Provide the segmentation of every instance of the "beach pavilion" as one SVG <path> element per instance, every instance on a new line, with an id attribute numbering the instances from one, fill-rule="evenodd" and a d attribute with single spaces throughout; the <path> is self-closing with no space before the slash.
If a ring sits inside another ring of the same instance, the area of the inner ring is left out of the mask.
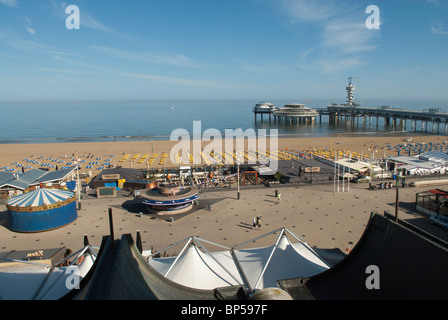
<path id="1" fill-rule="evenodd" d="M 110 186 L 114 186 L 119 188 L 123 188 L 124 182 L 128 181 L 132 181 L 141 179 L 143 175 L 142 171 L 138 169 L 117 167 L 112 169 L 106 169 L 96 176 L 91 182 L 91 187 L 94 189 L 101 187 Z"/>
<path id="2" fill-rule="evenodd" d="M 10 229 L 14 231 L 27 233 L 47 231 L 61 227 L 71 223 L 77 219 L 76 198 L 76 194 L 70 191 L 55 189 L 40 188 L 33 191 L 11 198 L 6 202 L 9 218 Z"/>
<path id="3" fill-rule="evenodd" d="M 441 152 L 430 152 L 415 156 L 398 156 L 389 158 L 388 161 L 394 162 L 397 169 L 404 169 L 407 175 L 426 175 L 438 173 L 446 173 L 447 164 L 448 160 L 448 154 Z"/>
<path id="4" fill-rule="evenodd" d="M 55 188 L 64 186 L 64 183 L 74 180 L 76 167 L 76 166 L 68 168 L 54 171 L 48 171 L 40 169 L 35 169 L 22 173 L 23 172 L 16 173 L 4 172 L 0 172 L 0 198 L 6 199 L 15 196 L 34 190 L 42 186 L 46 186 Z"/>

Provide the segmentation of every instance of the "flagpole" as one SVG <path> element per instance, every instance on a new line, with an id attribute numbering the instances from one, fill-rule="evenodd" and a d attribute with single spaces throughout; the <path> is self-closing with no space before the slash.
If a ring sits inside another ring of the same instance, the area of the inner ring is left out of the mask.
<path id="1" fill-rule="evenodd" d="M 79 176 L 79 161 L 77 149 L 76 150 L 76 161 L 77 179 L 77 183 L 78 201 L 78 205 L 79 211 L 81 208 L 81 190 Z"/>

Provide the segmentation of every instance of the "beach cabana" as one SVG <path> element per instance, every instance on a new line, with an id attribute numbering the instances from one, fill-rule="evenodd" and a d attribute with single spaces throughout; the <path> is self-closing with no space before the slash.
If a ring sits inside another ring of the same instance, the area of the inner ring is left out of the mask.
<path id="1" fill-rule="evenodd" d="M 31 192 L 26 193 L 22 195 L 11 198 L 6 203 L 9 215 L 10 227 L 13 231 L 22 232 L 38 232 L 50 230 L 64 226 L 72 222 L 77 219 L 76 200 L 75 193 L 65 190 L 40 188 Z"/>

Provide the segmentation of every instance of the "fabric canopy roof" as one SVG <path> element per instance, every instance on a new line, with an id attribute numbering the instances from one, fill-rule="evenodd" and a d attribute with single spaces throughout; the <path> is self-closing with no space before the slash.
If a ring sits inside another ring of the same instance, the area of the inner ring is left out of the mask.
<path id="1" fill-rule="evenodd" d="M 195 237 L 188 238 L 187 243 L 177 257 L 157 258 L 152 257 L 158 253 L 154 253 L 148 257 L 148 263 L 155 269 L 167 278 L 175 282 L 188 287 L 208 290 L 220 287 L 235 285 L 245 285 L 248 290 L 253 292 L 264 288 L 277 286 L 277 280 L 298 277 L 307 277 L 318 274 L 329 269 L 329 265 L 307 244 L 293 235 L 299 242 L 292 244 L 287 237 L 288 230 L 284 228 L 268 233 L 262 237 L 281 231 L 274 245 L 266 247 L 242 249 L 237 248 L 260 238 L 243 243 L 231 249 L 210 253 L 200 241 L 206 241 Z"/>
<path id="2" fill-rule="evenodd" d="M 187 246 L 186 250 L 182 254 L 177 257 L 154 259 L 149 260 L 152 267 L 153 267 L 170 280 L 188 287 L 199 289 L 213 289 L 218 287 L 222 287 L 242 284 L 243 282 L 237 270 L 229 251 L 220 252 L 212 256 L 200 251 L 198 245 L 191 241 Z"/>
<path id="3" fill-rule="evenodd" d="M 54 204 L 71 198 L 75 195 L 73 192 L 64 190 L 40 188 L 36 190 L 14 197 L 7 201 L 8 206 L 23 207 L 35 207 Z"/>
<path id="4" fill-rule="evenodd" d="M 278 242 L 274 245 L 269 247 L 255 248 L 235 250 L 235 256 L 245 276 L 248 286 L 253 290 L 259 290 L 269 287 L 277 287 L 277 280 L 301 277 L 307 277 L 321 273 L 329 268 L 328 264 L 321 259 L 318 255 L 309 245 L 304 242 L 291 243 L 284 232 L 282 233 Z"/>

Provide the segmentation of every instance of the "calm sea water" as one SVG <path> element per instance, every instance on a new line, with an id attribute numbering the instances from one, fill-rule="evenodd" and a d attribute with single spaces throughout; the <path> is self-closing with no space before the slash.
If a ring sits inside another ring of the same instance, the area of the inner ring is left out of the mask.
<path id="1" fill-rule="evenodd" d="M 358 134 L 371 135 L 388 133 L 392 129 L 385 127 L 380 117 L 377 131 L 375 118 L 372 126 L 365 125 L 361 119 L 358 125 L 334 125 L 329 123 L 328 117 L 323 116 L 321 122 L 310 124 L 269 123 L 267 115 L 263 122 L 255 121 L 252 109 L 260 101 L 250 100 L 188 101 L 164 100 L 162 101 L 98 101 L 19 103 L 0 103 L 0 108 L 4 124 L 0 129 L 0 143 L 24 143 L 93 141 L 154 140 L 169 139 L 173 130 L 181 128 L 193 133 L 193 121 L 201 121 L 202 132 L 207 129 L 217 129 L 224 135 L 226 129 L 266 129 L 268 134 L 270 129 L 278 129 L 279 136 L 327 136 L 331 134 Z M 421 102 L 417 101 L 365 101 L 362 106 L 373 107 L 388 105 L 415 110 L 421 110 L 432 108 L 448 109 L 448 101 Z M 279 107 L 292 102 L 304 103 L 311 108 L 322 108 L 333 101 L 280 101 L 269 101 Z"/>

